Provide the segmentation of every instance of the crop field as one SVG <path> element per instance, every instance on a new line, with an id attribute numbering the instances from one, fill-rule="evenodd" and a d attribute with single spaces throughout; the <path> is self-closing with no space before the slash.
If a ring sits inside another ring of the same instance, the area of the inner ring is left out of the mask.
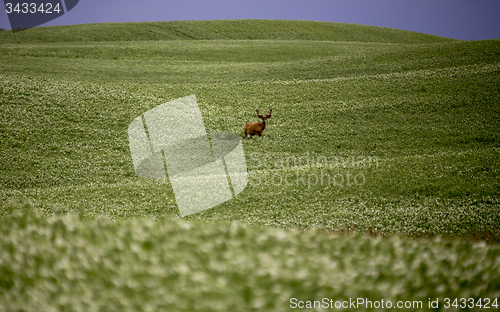
<path id="1" fill-rule="evenodd" d="M 348 24 L 298 21 L 230 20 L 76 25 L 34 28 L 20 32 L 0 31 L 0 311 L 298 311 L 301 301 L 307 311 L 395 309 L 430 311 L 437 299 L 437 311 L 500 309 L 500 40 L 462 41 L 391 29 Z M 207 132 L 230 132 L 241 136 L 248 170 L 248 184 L 244 191 L 222 205 L 181 218 L 169 180 L 145 180 L 136 175 L 131 158 L 127 129 L 133 119 L 160 104 L 195 93 Z M 261 138 L 243 140 L 244 123 L 259 121 L 255 110 L 273 113 Z M 359 299 L 379 303 L 373 309 L 365 304 L 340 308 L 334 303 Z"/>

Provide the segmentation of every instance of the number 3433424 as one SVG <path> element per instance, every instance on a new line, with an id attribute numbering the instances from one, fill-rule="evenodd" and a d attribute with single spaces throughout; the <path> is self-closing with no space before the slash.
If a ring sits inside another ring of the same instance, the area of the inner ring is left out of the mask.
<path id="1" fill-rule="evenodd" d="M 492 300 L 489 298 L 480 299 L 482 298 L 454 298 L 456 299 L 444 298 L 444 308 L 452 308 L 450 307 L 459 308 L 481 308 L 479 309 L 486 308 L 484 309 L 492 308 L 497 309 L 499 306 L 497 297 Z"/>
<path id="2" fill-rule="evenodd" d="M 15 13 L 22 14 L 36 14 L 34 13 L 50 14 L 54 13 L 59 14 L 62 10 L 59 2 L 54 4 L 49 2 L 40 4 L 34 3 L 5 3 L 6 11 L 9 14 Z"/>

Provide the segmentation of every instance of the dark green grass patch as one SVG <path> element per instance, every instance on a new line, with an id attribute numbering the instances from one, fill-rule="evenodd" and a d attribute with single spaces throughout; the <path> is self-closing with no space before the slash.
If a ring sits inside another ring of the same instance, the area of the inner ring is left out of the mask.
<path id="1" fill-rule="evenodd" d="M 472 42 L 446 42 L 431 44 L 408 44 L 291 40 L 208 40 L 204 41 L 183 41 L 111 42 L 97 43 L 84 41 L 70 44 L 65 43 L 9 44 L 0 45 L 0 70 L 5 73 L 16 74 L 24 73 L 45 78 L 68 79 L 79 81 L 100 82 L 159 84 L 225 83 L 229 82 L 252 81 L 319 79 L 385 74 L 415 70 L 432 70 L 458 66 L 485 65 L 495 63 L 499 60 L 499 42 L 495 40 Z"/>

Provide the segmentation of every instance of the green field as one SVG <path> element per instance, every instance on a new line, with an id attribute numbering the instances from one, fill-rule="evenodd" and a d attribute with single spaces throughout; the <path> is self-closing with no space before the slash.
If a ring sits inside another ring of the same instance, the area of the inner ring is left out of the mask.
<path id="1" fill-rule="evenodd" d="M 298 21 L 238 20 L 103 24 L 35 28 L 16 33 L 0 31 L 0 311 L 78 310 L 163 311 L 290 311 L 290 299 L 307 300 L 366 298 L 373 301 L 422 301 L 426 311 L 430 300 L 439 298 L 441 311 L 458 310 L 458 306 L 446 308 L 444 298 L 472 298 L 483 302 L 500 300 L 500 40 L 461 41 L 393 29 L 347 24 Z M 233 132 L 243 137 L 244 123 L 257 121 L 255 110 L 274 111 L 262 138 L 243 141 L 249 176 L 248 187 L 235 198 L 208 210 L 181 219 L 169 180 L 144 180 L 135 174 L 130 154 L 127 127 L 134 118 L 157 105 L 195 93 L 207 132 Z"/>

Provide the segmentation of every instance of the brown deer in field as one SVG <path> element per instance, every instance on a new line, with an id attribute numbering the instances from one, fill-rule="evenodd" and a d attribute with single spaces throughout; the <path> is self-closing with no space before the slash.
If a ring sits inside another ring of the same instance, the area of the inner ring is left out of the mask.
<path id="1" fill-rule="evenodd" d="M 265 117 L 259 114 L 259 110 L 257 108 L 256 113 L 257 111 L 258 118 L 262 119 L 262 123 L 254 123 L 250 122 L 246 124 L 244 129 L 245 133 L 245 140 L 247 137 L 247 135 L 251 135 L 252 140 L 254 135 L 258 135 L 259 137 L 261 136 L 263 131 L 266 127 L 268 118 L 271 118 L 272 108 L 270 111 L 269 115 L 265 116 Z"/>

